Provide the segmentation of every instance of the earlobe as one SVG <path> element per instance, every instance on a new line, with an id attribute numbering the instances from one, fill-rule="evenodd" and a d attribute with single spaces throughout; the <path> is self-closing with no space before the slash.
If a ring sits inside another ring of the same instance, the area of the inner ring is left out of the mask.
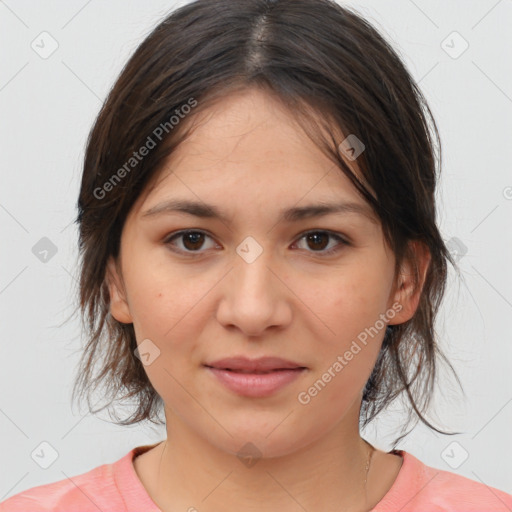
<path id="1" fill-rule="evenodd" d="M 107 264 L 106 275 L 106 280 L 109 291 L 110 301 L 110 313 L 116 320 L 122 323 L 129 324 L 133 322 L 130 312 L 122 279 L 117 267 L 114 259 L 111 256 Z"/>
<path id="2" fill-rule="evenodd" d="M 397 325 L 405 322 L 413 317 L 418 307 L 430 262 L 431 258 L 430 252 L 424 243 L 417 241 L 411 241 L 409 243 L 412 254 L 410 259 L 406 259 L 403 264 L 397 278 L 398 284 L 394 294 L 394 303 L 400 304 L 401 309 L 389 323 L 391 325 Z M 416 285 L 415 279 L 416 273 L 415 264 L 417 266 L 418 282 Z"/>

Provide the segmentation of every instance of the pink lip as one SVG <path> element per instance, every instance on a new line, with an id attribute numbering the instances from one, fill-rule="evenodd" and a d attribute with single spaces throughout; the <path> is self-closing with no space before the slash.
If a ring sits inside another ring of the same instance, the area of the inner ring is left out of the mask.
<path id="1" fill-rule="evenodd" d="M 229 389 L 238 394 L 250 397 L 264 397 L 273 394 L 300 376 L 307 368 L 295 362 L 276 357 L 261 357 L 253 360 L 243 356 L 225 358 L 203 365 Z"/>
<path id="2" fill-rule="evenodd" d="M 240 395 L 257 398 L 269 396 L 276 392 L 300 376 L 307 369 L 303 368 L 272 370 L 267 373 L 244 373 L 237 371 L 208 367 L 206 368 L 225 385 L 230 390 Z"/>

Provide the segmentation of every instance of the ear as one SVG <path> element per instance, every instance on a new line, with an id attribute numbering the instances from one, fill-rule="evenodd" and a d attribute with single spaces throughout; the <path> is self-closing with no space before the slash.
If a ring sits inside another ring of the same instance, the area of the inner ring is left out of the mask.
<path id="1" fill-rule="evenodd" d="M 409 242 L 411 257 L 405 259 L 401 267 L 399 274 L 396 279 L 394 290 L 390 298 L 390 304 L 397 304 L 393 309 L 397 312 L 389 324 L 394 325 L 402 324 L 412 318 L 417 309 L 423 288 L 427 272 L 431 259 L 431 255 L 427 246 L 422 242 L 414 240 Z M 414 276 L 415 278 L 415 265 L 417 266 L 418 277 L 419 279 L 418 284 L 415 288 Z"/>
<path id="2" fill-rule="evenodd" d="M 132 323 L 133 321 L 130 313 L 122 278 L 112 255 L 108 260 L 106 272 L 106 279 L 110 297 L 110 312 L 113 317 L 120 322 L 128 324 Z"/>

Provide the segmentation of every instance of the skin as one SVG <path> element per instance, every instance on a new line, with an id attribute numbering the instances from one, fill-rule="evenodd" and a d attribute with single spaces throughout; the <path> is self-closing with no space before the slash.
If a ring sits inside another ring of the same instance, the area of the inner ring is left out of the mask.
<path id="1" fill-rule="evenodd" d="M 385 242 L 379 221 L 355 213 L 335 214 L 292 222 L 277 221 L 281 209 L 326 201 L 366 203 L 343 173 L 317 148 L 278 101 L 258 89 L 230 95 L 197 117 L 192 135 L 180 145 L 130 211 L 122 232 L 120 262 L 109 261 L 108 276 L 112 315 L 120 322 L 133 323 L 138 343 L 148 338 L 161 352 L 144 370 L 165 404 L 167 439 L 134 460 L 135 470 L 152 499 L 164 510 L 237 511 L 365 510 L 374 506 L 393 485 L 403 459 L 375 448 L 364 494 L 364 469 L 370 446 L 359 436 L 358 419 L 364 386 L 376 361 L 385 332 L 384 326 L 306 406 L 296 399 L 326 372 L 364 329 L 371 326 L 396 303 L 402 307 L 387 324 L 400 324 L 410 319 L 416 309 L 429 259 L 428 251 L 414 244 L 420 272 L 420 287 L 415 290 L 410 265 L 405 263 L 399 276 L 394 275 L 395 256 Z M 270 355 L 292 360 L 309 369 L 269 398 L 241 397 L 223 386 L 202 364 L 233 355 L 259 356 Z M 174 212 L 143 218 L 143 213 L 163 201 L 176 197 L 213 204 L 227 213 L 226 221 Z M 255 239 L 264 252 L 249 264 L 235 250 L 248 235 Z M 249 441 L 257 447 L 262 457 L 250 468 L 241 463 L 236 453 Z M 345 246 L 331 236 L 308 242 L 303 232 L 329 230 L 351 241 Z M 207 232 L 201 243 L 182 236 L 169 243 L 170 235 L 186 228 Z M 340 250 L 328 256 L 324 253 L 335 246 Z M 347 162 L 357 172 L 356 162 Z"/>

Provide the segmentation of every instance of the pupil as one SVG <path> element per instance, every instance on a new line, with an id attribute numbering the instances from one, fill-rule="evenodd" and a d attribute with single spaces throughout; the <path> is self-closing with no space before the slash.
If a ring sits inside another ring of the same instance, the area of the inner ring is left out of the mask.
<path id="1" fill-rule="evenodd" d="M 308 238 L 308 242 L 310 241 L 314 243 L 314 244 L 319 242 L 319 238 L 324 238 L 324 242 L 328 239 L 328 235 L 324 233 L 312 233 L 314 234 L 310 234 L 306 237 Z M 316 247 L 317 249 L 321 249 L 325 248 L 327 244 L 319 244 L 323 246 L 321 247 Z"/>
<path id="2" fill-rule="evenodd" d="M 184 238 L 184 244 L 187 249 L 198 249 L 201 247 L 203 234 L 201 233 L 187 233 Z M 188 242 L 190 241 L 192 242 L 192 246 L 186 242 Z"/>

